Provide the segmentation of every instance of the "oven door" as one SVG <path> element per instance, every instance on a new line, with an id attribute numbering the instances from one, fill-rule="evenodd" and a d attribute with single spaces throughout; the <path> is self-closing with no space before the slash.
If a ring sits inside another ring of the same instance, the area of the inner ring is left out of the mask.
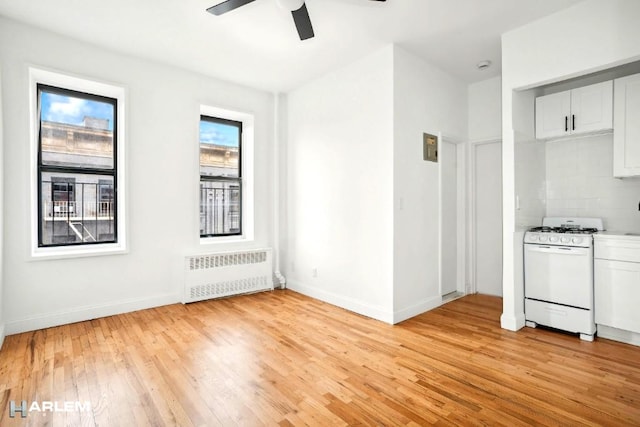
<path id="1" fill-rule="evenodd" d="M 568 247 L 532 244 L 524 244 L 525 276 L 525 297 L 533 299 L 587 309 L 593 309 L 593 248 Z"/>

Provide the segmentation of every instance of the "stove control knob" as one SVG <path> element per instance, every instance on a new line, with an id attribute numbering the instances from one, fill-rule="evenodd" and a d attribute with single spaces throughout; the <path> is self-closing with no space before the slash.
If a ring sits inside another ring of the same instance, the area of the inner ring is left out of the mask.
<path id="1" fill-rule="evenodd" d="M 538 240 L 538 235 L 537 234 L 533 234 L 529 235 L 529 241 L 534 241 Z"/>
<path id="2" fill-rule="evenodd" d="M 570 240 L 570 238 L 568 237 L 563 237 L 560 239 L 561 243 L 568 243 Z"/>
<path id="3" fill-rule="evenodd" d="M 572 243 L 577 244 L 578 244 L 582 243 L 583 239 L 582 237 L 575 237 L 572 239 Z"/>
<path id="4" fill-rule="evenodd" d="M 550 236 L 549 239 L 550 242 L 558 242 L 558 236 Z"/>
<path id="5" fill-rule="evenodd" d="M 540 235 L 539 240 L 542 242 L 546 242 L 548 238 L 546 237 L 548 236 L 543 236 L 545 235 L 541 236 Z"/>

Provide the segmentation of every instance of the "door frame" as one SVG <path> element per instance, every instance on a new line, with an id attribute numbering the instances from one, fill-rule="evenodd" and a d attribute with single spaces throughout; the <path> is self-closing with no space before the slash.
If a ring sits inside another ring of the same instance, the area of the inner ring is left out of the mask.
<path id="1" fill-rule="evenodd" d="M 437 135 L 439 143 L 438 152 L 438 203 L 439 207 L 438 222 L 438 271 L 439 294 L 442 298 L 443 286 L 442 278 L 443 266 L 443 235 L 442 231 L 443 223 L 443 170 L 442 166 L 444 158 L 442 156 L 444 152 L 443 146 L 446 142 L 456 147 L 456 173 L 457 211 L 456 215 L 457 233 L 457 237 L 456 246 L 457 250 L 456 263 L 456 292 L 464 295 L 468 293 L 465 284 L 467 279 L 466 270 L 466 238 L 467 228 L 466 223 L 467 205 L 466 201 L 467 195 L 467 189 L 468 171 L 466 167 L 468 163 L 467 156 L 467 145 L 462 140 L 444 135 L 439 131 Z"/>

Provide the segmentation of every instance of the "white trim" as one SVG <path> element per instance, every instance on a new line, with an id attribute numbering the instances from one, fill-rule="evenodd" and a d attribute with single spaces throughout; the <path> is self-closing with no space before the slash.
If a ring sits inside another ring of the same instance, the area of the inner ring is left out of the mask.
<path id="1" fill-rule="evenodd" d="M 597 327 L 597 334 L 599 338 L 609 339 L 633 345 L 640 346 L 640 333 L 624 330 L 604 325 L 599 324 Z"/>
<path id="2" fill-rule="evenodd" d="M 302 294 L 328 303 L 347 310 L 393 325 L 394 314 L 381 307 L 363 303 L 358 300 L 304 285 L 296 281 L 288 280 L 287 287 L 292 290 Z"/>
<path id="3" fill-rule="evenodd" d="M 442 296 L 432 298 L 423 300 L 410 306 L 400 310 L 395 310 L 393 314 L 393 324 L 396 324 L 408 319 L 424 313 L 443 305 Z"/>
<path id="4" fill-rule="evenodd" d="M 254 238 L 255 217 L 254 194 L 254 178 L 255 174 L 254 165 L 255 118 L 254 114 L 200 104 L 200 115 L 242 122 L 241 160 L 242 178 L 242 234 L 238 236 L 200 237 L 200 213 L 200 194 L 195 196 L 196 234 L 200 245 L 252 242 Z M 196 170 L 197 182 L 200 182 L 200 151 L 198 140 L 196 153 L 197 157 Z M 193 190 L 197 192 L 197 186 L 194 186 Z M 200 122 L 200 116 L 197 121 L 198 127 Z M 197 134 L 199 137 L 199 126 Z"/>
<path id="5" fill-rule="evenodd" d="M 160 294 L 152 297 L 136 298 L 129 299 L 114 303 L 102 304 L 80 307 L 69 310 L 47 313 L 7 322 L 5 326 L 7 335 L 36 330 L 109 316 L 162 306 L 180 302 L 180 294 L 168 293 L 166 294 Z"/>
<path id="6" fill-rule="evenodd" d="M 470 221 L 468 233 L 469 243 L 469 264 L 468 293 L 473 294 L 477 293 L 477 264 L 476 260 L 477 250 L 477 199 L 476 174 L 477 170 L 476 163 L 476 158 L 477 146 L 486 145 L 497 143 L 503 143 L 501 138 L 488 139 L 471 141 L 469 143 L 468 165 L 469 189 L 469 213 Z"/>
<path id="7" fill-rule="evenodd" d="M 4 174 L 0 172 L 0 349 L 1 351 L 5 336 L 4 313 L 4 302 L 4 283 L 3 279 L 4 275 L 4 207 Z M 2 71 L 0 68 L 0 165 L 4 171 L 4 129 L 3 114 L 2 81 Z"/>
<path id="8" fill-rule="evenodd" d="M 524 313 L 520 313 L 515 316 L 509 316 L 506 312 L 501 315 L 500 320 L 501 324 L 501 328 L 513 331 L 517 331 L 521 329 L 525 326 L 525 318 Z"/>
<path id="9" fill-rule="evenodd" d="M 468 149 L 467 144 L 456 144 L 456 169 L 457 191 L 457 259 L 456 263 L 457 269 L 457 291 L 465 295 L 468 293 L 466 284 L 467 282 L 467 272 L 466 268 L 467 260 L 466 244 L 467 238 L 467 206 L 466 202 L 467 198 L 467 161 L 466 154 Z"/>
<path id="10" fill-rule="evenodd" d="M 443 277 L 442 270 L 443 272 L 443 264 L 442 266 L 443 258 L 442 254 L 443 252 L 443 237 L 442 235 L 443 221 L 443 163 L 444 143 L 441 132 L 437 132 L 437 156 L 438 178 L 438 205 L 439 209 L 438 216 L 438 288 L 439 286 L 438 297 L 441 298 L 443 291 L 443 285 L 442 281 Z"/>
<path id="11" fill-rule="evenodd" d="M 39 68 L 29 67 L 30 143 L 30 152 L 31 202 L 30 206 L 31 228 L 28 259 L 32 260 L 45 259 L 54 259 L 127 253 L 128 249 L 126 228 L 127 218 L 127 211 L 126 153 L 126 112 L 125 108 L 126 88 L 92 79 L 77 77 L 62 73 L 44 70 Z M 38 248 L 38 202 L 37 197 L 38 127 L 37 84 L 39 83 L 117 99 L 117 180 L 118 184 L 117 195 L 117 228 L 118 242 L 95 245 L 85 245 Z"/>
<path id="12" fill-rule="evenodd" d="M 284 114 L 281 114 L 281 95 L 278 93 L 273 93 L 274 103 L 273 112 L 273 161 L 272 174 L 273 184 L 272 188 L 273 194 L 272 198 L 273 208 L 272 224 L 273 230 L 273 251 L 274 257 L 273 262 L 274 266 L 273 270 L 274 276 L 277 280 L 280 288 L 286 288 L 286 280 L 281 272 L 280 267 L 281 262 L 280 257 L 280 222 L 281 218 L 280 213 L 281 189 L 280 182 L 280 160 L 281 146 L 280 137 L 286 132 L 281 132 L 281 122 Z"/>
<path id="13" fill-rule="evenodd" d="M 456 291 L 466 294 L 467 290 L 465 284 L 466 279 L 465 258 L 465 250 L 466 228 L 465 224 L 466 208 L 465 204 L 466 188 L 465 182 L 466 176 L 464 162 L 460 162 L 462 156 L 459 156 L 458 150 L 463 148 L 461 141 L 445 136 L 440 132 L 438 132 L 438 199 L 439 207 L 438 230 L 438 242 L 439 246 L 438 257 L 439 273 L 438 271 L 439 294 L 438 300 L 442 298 L 443 293 L 442 272 L 443 268 L 442 261 L 443 245 L 444 243 L 442 234 L 444 206 L 443 205 L 443 177 L 444 143 L 452 144 L 454 148 L 454 161 L 456 165 L 456 256 Z"/>
<path id="14" fill-rule="evenodd" d="M 240 243 L 253 242 L 254 240 L 244 236 L 244 235 L 238 236 L 229 236 L 207 237 L 199 237 L 199 244 L 202 246 L 217 245 L 233 243 Z M 199 217 L 198 219 L 198 236 L 199 234 Z M 243 222 L 243 229 L 244 227 L 244 220 Z"/>
<path id="15" fill-rule="evenodd" d="M 29 261 L 67 259 L 98 256 L 113 255 L 120 255 L 130 253 L 121 243 L 106 243 L 97 245 L 82 245 L 66 247 L 66 246 L 38 248 L 36 243 L 29 257 Z M 120 241 L 120 234 L 118 238 Z"/>

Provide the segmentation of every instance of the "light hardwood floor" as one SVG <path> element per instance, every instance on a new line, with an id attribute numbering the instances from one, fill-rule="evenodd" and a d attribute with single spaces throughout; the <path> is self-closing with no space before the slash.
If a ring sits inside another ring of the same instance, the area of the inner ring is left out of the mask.
<path id="1" fill-rule="evenodd" d="M 516 333 L 500 329 L 501 299 L 473 294 L 395 326 L 375 321 L 289 291 L 276 291 L 188 305 L 173 305 L 7 337 L 0 354 L 0 425 L 98 425 L 102 426 L 221 425 L 538 425 L 640 425 L 640 348 L 601 339 L 591 343 L 557 332 L 526 328 Z M 9 418 L 10 401 L 90 402 L 91 410 L 62 413 L 29 413 L 27 418 Z"/>

